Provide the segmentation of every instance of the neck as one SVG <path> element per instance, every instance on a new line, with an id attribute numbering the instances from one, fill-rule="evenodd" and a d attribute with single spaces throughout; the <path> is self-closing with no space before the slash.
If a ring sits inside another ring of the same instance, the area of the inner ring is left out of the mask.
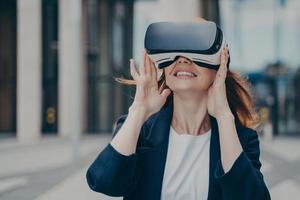
<path id="1" fill-rule="evenodd" d="M 201 135 L 207 133 L 210 128 L 211 128 L 210 119 L 207 109 L 207 93 L 202 93 L 195 95 L 196 94 L 190 95 L 180 95 L 173 93 L 173 108 L 172 127 L 180 134 Z"/>

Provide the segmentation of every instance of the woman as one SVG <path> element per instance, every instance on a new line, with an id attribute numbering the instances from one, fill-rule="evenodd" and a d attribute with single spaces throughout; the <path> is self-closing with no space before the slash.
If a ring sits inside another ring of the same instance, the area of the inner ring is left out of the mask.
<path id="1" fill-rule="evenodd" d="M 128 114 L 120 116 L 115 123 L 112 140 L 99 155 L 89 168 L 86 175 L 88 184 L 92 190 L 112 196 L 122 196 L 128 200 L 154 200 L 158 199 L 181 200 L 207 199 L 212 200 L 265 200 L 271 198 L 260 171 L 261 165 L 259 158 L 260 153 L 257 132 L 251 128 L 257 121 L 247 83 L 243 78 L 227 69 L 228 55 L 228 49 L 224 48 L 221 55 L 221 63 L 219 71 L 197 66 L 187 58 L 181 56 L 172 64 L 164 69 L 159 81 L 157 81 L 157 69 L 146 53 L 144 53 L 139 72 L 137 71 L 133 60 L 130 61 L 130 69 L 133 81 L 121 79 L 118 81 L 130 84 L 136 84 L 136 91 L 133 103 L 130 107 Z"/>

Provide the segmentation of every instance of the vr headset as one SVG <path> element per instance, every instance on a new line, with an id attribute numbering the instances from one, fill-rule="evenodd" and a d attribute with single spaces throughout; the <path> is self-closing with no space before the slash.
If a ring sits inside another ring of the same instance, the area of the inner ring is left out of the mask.
<path id="1" fill-rule="evenodd" d="M 221 49 L 227 45 L 221 29 L 212 21 L 205 21 L 203 22 L 158 22 L 150 24 L 147 29 L 145 35 L 144 46 L 148 55 L 160 70 L 161 69 L 170 65 L 181 56 L 188 58 L 198 66 L 214 69 L 218 70 L 221 60 Z M 230 57 L 228 59 L 227 67 L 229 67 Z"/>

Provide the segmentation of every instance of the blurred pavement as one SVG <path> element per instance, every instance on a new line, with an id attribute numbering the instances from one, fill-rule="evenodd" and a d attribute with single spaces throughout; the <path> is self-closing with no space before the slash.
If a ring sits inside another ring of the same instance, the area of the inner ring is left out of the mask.
<path id="1" fill-rule="evenodd" d="M 111 198 L 101 194 L 91 191 L 87 186 L 85 177 L 86 169 L 95 158 L 101 150 L 110 141 L 110 135 L 105 134 L 96 136 L 84 136 L 82 140 L 80 149 L 81 159 L 77 162 L 72 162 L 72 146 L 70 141 L 56 137 L 49 137 L 43 138 L 38 144 L 20 144 L 14 138 L 10 139 L 4 139 L 0 141 L 0 158 L 1 162 L 0 169 L 0 200 L 57 200 L 64 199 L 80 200 L 87 199 L 91 200 L 96 199 L 100 200 L 119 199 L 122 198 Z M 271 193 L 273 200 L 280 200 L 285 199 L 288 195 L 290 200 L 297 199 L 300 195 L 300 138 L 290 137 L 277 137 L 272 141 L 266 142 L 261 140 L 262 158 L 264 176 Z"/>
<path id="2" fill-rule="evenodd" d="M 9 139 L 2 139 L 0 142 L 0 200 L 50 200 L 71 199 L 75 200 L 94 199 L 99 199 L 108 200 L 112 198 L 91 191 L 86 183 L 85 173 L 89 165 L 101 150 L 110 140 L 110 135 L 104 134 L 96 136 L 84 136 L 81 142 L 80 153 L 80 160 L 76 162 L 73 161 L 72 146 L 72 142 L 68 140 L 59 138 L 55 136 L 44 137 L 39 143 L 33 144 L 20 144 L 15 138 Z"/>

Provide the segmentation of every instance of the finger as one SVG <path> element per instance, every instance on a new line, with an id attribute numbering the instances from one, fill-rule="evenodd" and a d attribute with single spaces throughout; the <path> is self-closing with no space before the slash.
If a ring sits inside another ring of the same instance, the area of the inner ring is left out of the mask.
<path id="1" fill-rule="evenodd" d="M 149 62 L 149 69 L 151 77 L 154 75 L 153 63 L 149 55 L 148 54 Z"/>
<path id="2" fill-rule="evenodd" d="M 223 66 L 227 66 L 228 58 L 228 52 L 227 48 L 223 48 L 221 55 L 221 65 Z"/>
<path id="3" fill-rule="evenodd" d="M 143 52 L 142 55 L 140 69 L 140 75 L 145 75 L 146 74 L 145 63 L 145 52 Z"/>
<path id="4" fill-rule="evenodd" d="M 216 77 L 214 83 L 218 84 L 220 81 L 220 83 L 224 83 L 226 78 L 226 73 L 224 69 L 220 68 L 217 74 L 216 73 Z"/>
<path id="5" fill-rule="evenodd" d="M 150 63 L 149 58 L 149 57 L 145 51 L 145 57 L 146 55 L 145 62 L 145 66 L 146 74 L 151 75 Z"/>
<path id="6" fill-rule="evenodd" d="M 227 73 L 227 61 L 226 50 L 223 49 L 221 56 L 221 63 L 217 73 L 217 79 L 218 77 L 221 78 L 225 78 Z"/>
<path id="7" fill-rule="evenodd" d="M 219 68 L 217 73 L 216 74 L 215 81 L 222 81 L 226 76 L 225 71 L 224 73 L 225 69 L 224 71 L 224 66 L 220 66 L 220 68 Z"/>
<path id="8" fill-rule="evenodd" d="M 165 99 L 171 94 L 171 90 L 169 89 L 164 89 L 161 94 L 161 96 Z"/>
<path id="9" fill-rule="evenodd" d="M 151 70 L 151 74 L 153 81 L 157 82 L 157 70 L 155 64 L 152 60 L 150 60 Z"/>
<path id="10" fill-rule="evenodd" d="M 131 75 L 134 79 L 135 81 L 138 75 L 138 73 L 136 69 L 135 62 L 133 59 L 130 59 L 130 71 Z"/>
<path id="11" fill-rule="evenodd" d="M 229 51 L 227 47 L 225 47 L 225 56 L 224 65 L 226 70 L 227 70 L 227 66 L 229 58 Z"/>
<path id="12" fill-rule="evenodd" d="M 214 81 L 212 85 L 215 87 L 215 86 L 220 84 L 221 82 L 221 84 L 225 82 L 224 74 L 222 72 L 221 74 L 221 69 L 219 69 L 219 70 L 216 74 L 215 80 Z"/>

